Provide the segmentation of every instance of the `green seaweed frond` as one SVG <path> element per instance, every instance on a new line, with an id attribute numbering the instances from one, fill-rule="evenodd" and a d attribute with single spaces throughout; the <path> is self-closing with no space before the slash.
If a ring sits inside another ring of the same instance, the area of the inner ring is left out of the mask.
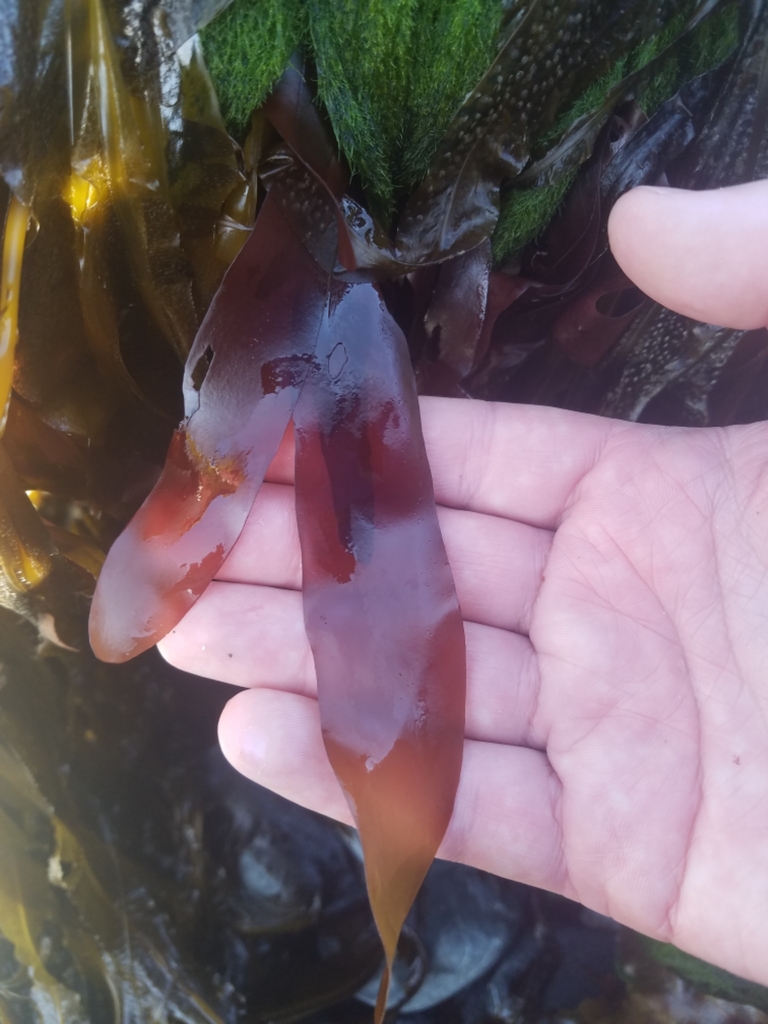
<path id="1" fill-rule="evenodd" d="M 469 90 L 477 83 L 491 62 L 502 11 L 502 0 L 310 0 L 312 44 L 318 71 L 318 92 L 326 107 L 343 152 L 384 220 L 391 210 L 398 193 L 413 186 L 423 177 L 441 138 Z"/>
<path id="2" fill-rule="evenodd" d="M 646 115 L 650 116 L 688 81 L 722 64 L 737 46 L 739 37 L 739 13 L 737 0 L 732 0 L 705 19 L 672 51 L 653 77 L 638 93 L 636 98 Z M 512 189 L 502 194 L 500 216 L 492 240 L 494 260 L 497 265 L 517 257 L 525 246 L 540 234 L 557 211 L 576 175 L 572 168 L 550 186 Z M 629 54 L 619 59 L 609 71 L 585 90 L 571 106 L 560 115 L 552 129 L 536 140 L 536 146 L 545 148 L 579 118 L 599 109 L 608 94 L 627 76 L 645 67 L 676 39 L 690 16 L 692 5 L 688 4 L 660 33 L 644 41 Z"/>
<path id="3" fill-rule="evenodd" d="M 413 52 L 408 119 L 403 125 L 402 156 L 398 170 L 398 183 L 410 189 L 423 179 L 441 139 L 468 93 L 476 86 L 494 59 L 503 7 L 499 0 L 421 0 L 418 17 L 413 35 Z"/>
<path id="4" fill-rule="evenodd" d="M 594 82 L 564 111 L 560 114 L 550 129 L 536 138 L 534 146 L 544 149 L 561 135 L 577 120 L 599 109 L 608 94 L 626 75 L 630 57 L 626 55 L 617 60 L 611 69 Z"/>
<path id="5" fill-rule="evenodd" d="M 386 218 L 399 194 L 412 188 L 423 177 L 440 140 L 468 92 L 481 79 L 493 57 L 505 0 L 237 0 L 202 32 L 204 52 L 229 130 L 241 137 L 253 107 L 261 102 L 285 67 L 293 50 L 304 45 L 316 63 L 319 97 L 325 106 L 341 149 L 379 215 Z"/>
<path id="6" fill-rule="evenodd" d="M 418 0 L 309 0 L 311 41 L 317 68 L 319 97 L 325 105 L 339 143 L 353 171 L 359 174 L 364 188 L 380 207 L 390 208 L 393 195 L 393 166 L 402 143 L 403 118 L 408 104 L 411 36 Z"/>
<path id="7" fill-rule="evenodd" d="M 483 76 L 495 54 L 502 15 L 510 0 L 236 0 L 202 32 L 203 48 L 229 131 L 242 139 L 253 108 L 263 101 L 295 50 L 304 48 L 316 62 L 319 97 L 327 110 L 341 150 L 359 179 L 376 214 L 385 222 L 397 201 L 422 179 L 442 137 L 465 98 Z M 653 78 L 638 91 L 637 100 L 650 115 L 686 81 L 722 63 L 738 42 L 738 0 L 724 4 L 675 47 Z M 507 190 L 493 244 L 496 260 L 508 259 L 539 234 L 554 214 L 575 175 L 569 170 L 560 181 L 544 188 Z M 678 15 L 659 33 L 644 41 L 586 89 L 559 117 L 554 127 L 534 141 L 540 152 L 579 118 L 599 108 L 611 90 L 628 75 L 645 66 L 678 37 L 693 8 L 693 0 L 685 0 Z"/>
<path id="8" fill-rule="evenodd" d="M 736 50 L 740 39 L 740 6 L 738 0 L 732 0 L 711 17 L 705 20 L 697 29 L 695 35 L 685 53 L 686 66 L 682 69 L 689 79 L 704 73 L 720 65 Z"/>
<path id="9" fill-rule="evenodd" d="M 650 116 L 668 99 L 674 95 L 686 82 L 721 65 L 734 51 L 739 41 L 739 4 L 733 0 L 704 20 L 673 51 L 656 76 L 639 92 L 637 99 L 646 114 Z"/>
<path id="10" fill-rule="evenodd" d="M 498 265 L 518 255 L 526 244 L 538 236 L 555 214 L 576 176 L 577 170 L 573 169 L 550 185 L 511 189 L 502 198 L 499 218 L 492 239 L 492 251 L 494 263 Z"/>
<path id="11" fill-rule="evenodd" d="M 242 139 L 247 131 L 253 109 L 262 102 L 286 67 L 292 53 L 304 45 L 309 34 L 305 0 L 236 0 L 200 33 L 206 62 L 216 89 L 226 127 L 234 137 Z"/>

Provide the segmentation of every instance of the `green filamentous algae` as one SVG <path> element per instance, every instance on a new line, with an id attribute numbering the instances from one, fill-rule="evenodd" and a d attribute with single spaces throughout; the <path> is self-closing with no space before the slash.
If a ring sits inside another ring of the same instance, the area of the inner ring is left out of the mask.
<path id="1" fill-rule="evenodd" d="M 439 142 L 462 103 L 492 62 L 499 40 L 499 26 L 510 0 L 236 0 L 202 32 L 204 50 L 229 131 L 241 138 L 246 132 L 252 110 L 262 102 L 296 50 L 306 52 L 317 75 L 317 97 L 326 109 L 341 150 L 361 184 L 372 210 L 386 223 L 397 204 L 424 177 Z M 635 97 L 649 116 L 685 82 L 723 62 L 738 40 L 738 3 L 725 4 L 676 45 Z M 492 241 L 496 263 L 512 258 L 543 230 L 558 208 L 576 173 L 572 168 L 547 187 L 503 190 L 499 221 Z M 535 143 L 540 150 L 582 115 L 595 111 L 618 83 L 656 58 L 677 36 L 693 8 L 687 1 L 667 27 L 624 56 L 560 115 L 554 128 Z"/>

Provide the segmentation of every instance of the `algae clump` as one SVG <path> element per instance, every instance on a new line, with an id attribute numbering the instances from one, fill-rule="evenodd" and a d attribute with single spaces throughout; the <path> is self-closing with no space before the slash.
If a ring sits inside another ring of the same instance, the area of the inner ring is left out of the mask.
<path id="1" fill-rule="evenodd" d="M 402 199 L 422 180 L 442 137 L 466 96 L 480 80 L 495 56 L 503 13 L 510 10 L 510 0 L 236 0 L 202 32 L 203 47 L 229 131 L 242 138 L 252 109 L 262 102 L 296 50 L 307 53 L 316 74 L 317 95 L 326 110 L 340 148 L 361 185 L 373 212 L 386 224 Z M 649 80 L 639 83 L 634 97 L 649 116 L 688 80 L 723 63 L 738 41 L 738 2 L 724 5 L 674 45 Z M 572 166 L 550 185 L 503 190 L 499 221 L 493 236 L 494 261 L 498 264 L 516 257 L 544 228 L 557 211 L 577 172 Z M 577 119 L 599 108 L 613 88 L 655 59 L 678 37 L 695 5 L 687 1 L 667 27 L 618 60 L 613 67 L 561 113 L 553 129 L 534 142 L 541 152 Z"/>
<path id="2" fill-rule="evenodd" d="M 203 47 L 227 126 L 236 135 L 242 136 L 251 110 L 263 100 L 295 50 L 305 48 L 316 67 L 318 97 L 325 107 L 341 149 L 376 212 L 386 219 L 400 195 L 412 188 L 424 174 L 442 136 L 467 93 L 481 77 L 493 58 L 504 0 L 237 0 L 202 32 Z"/>

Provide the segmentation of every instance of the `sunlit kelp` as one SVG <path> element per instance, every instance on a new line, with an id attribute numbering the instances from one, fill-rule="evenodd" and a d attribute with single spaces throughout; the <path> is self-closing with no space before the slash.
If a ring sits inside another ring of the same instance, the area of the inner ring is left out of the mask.
<path id="1" fill-rule="evenodd" d="M 8 471 L 2 497 L 14 525 L 5 527 L 3 601 L 42 626 L 48 636 L 76 646 L 83 642 L 82 617 L 69 597 L 92 590 L 96 562 L 76 556 L 86 543 L 106 550 L 114 531 L 144 493 L 180 408 L 178 389 L 182 365 L 203 311 L 255 216 L 253 201 L 231 202 L 233 192 L 254 193 L 249 164 L 223 130 L 215 97 L 193 39 L 177 51 L 168 26 L 180 27 L 179 11 L 148 16 L 135 7 L 84 0 L 60 6 L 41 3 L 7 4 L 0 67 L 5 90 L 0 122 L 0 166 L 6 187 L 1 314 L 0 397 L 9 421 L 3 445 L 21 479 L 14 485 Z M 16 565 L 33 522 L 46 556 L 30 583 Z M 88 504 L 72 534 L 73 517 L 57 503 L 59 498 Z M 43 518 L 62 512 L 56 523 L 45 521 L 24 497 L 23 488 L 39 490 Z M 81 535 L 84 518 L 90 525 L 88 538 Z"/>
<path id="2" fill-rule="evenodd" d="M 2 264 L 0 285 L 0 437 L 6 426 L 11 396 L 13 369 L 18 337 L 18 313 L 23 255 L 29 218 L 29 211 L 26 205 L 12 195 L 6 214 L 2 253 Z"/>

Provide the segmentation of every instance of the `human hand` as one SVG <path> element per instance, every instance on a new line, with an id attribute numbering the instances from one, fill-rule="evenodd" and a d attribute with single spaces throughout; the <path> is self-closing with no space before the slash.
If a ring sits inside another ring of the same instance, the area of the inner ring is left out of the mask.
<path id="1" fill-rule="evenodd" d="M 461 785 L 441 855 L 564 894 L 625 923 L 758 981 L 768 981 L 768 550 L 768 425 L 699 430 L 639 426 L 549 409 L 424 398 L 421 410 L 442 528 L 466 624 L 468 656 L 467 736 Z M 304 632 L 300 591 L 300 560 L 291 489 L 290 441 L 285 442 L 236 547 L 208 591 L 161 647 L 165 658 L 184 669 L 249 688 L 233 697 L 222 716 L 219 735 L 226 755 L 244 774 L 306 806 L 350 822 L 349 811 L 322 746 L 311 654 Z M 751 327 L 766 320 L 768 288 L 744 254 L 768 236 L 752 230 L 759 210 L 768 212 L 766 185 L 762 183 L 718 194 L 711 225 L 703 206 L 713 198 L 640 190 L 618 203 L 612 225 L 613 247 L 626 269 L 649 293 L 716 322 Z M 749 212 L 749 217 L 730 216 L 717 267 L 707 265 L 706 231 L 723 223 L 722 197 Z M 664 272 L 669 245 L 677 245 L 674 278 Z M 722 263 L 731 245 L 733 282 L 722 276 Z M 752 273 L 746 318 L 741 280 Z"/>

